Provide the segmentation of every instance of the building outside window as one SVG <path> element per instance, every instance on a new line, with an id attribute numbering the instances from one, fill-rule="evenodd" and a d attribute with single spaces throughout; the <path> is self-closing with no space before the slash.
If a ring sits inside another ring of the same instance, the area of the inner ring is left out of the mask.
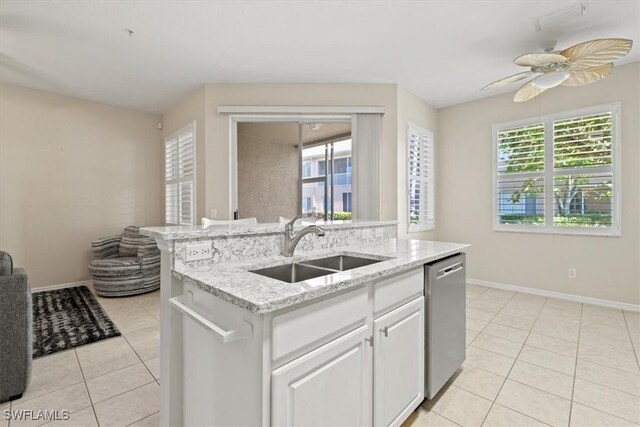
<path id="1" fill-rule="evenodd" d="M 352 206 L 351 201 L 352 164 L 351 159 L 351 138 L 308 147 L 302 149 L 302 177 L 302 210 L 303 216 L 314 217 L 320 219 L 351 219 Z"/>
<path id="2" fill-rule="evenodd" d="M 619 104 L 611 104 L 578 111 L 565 112 L 502 125 L 494 125 L 495 151 L 494 183 L 495 195 L 494 229 L 501 231 L 542 232 L 548 233 L 614 235 L 620 235 L 619 205 L 620 207 L 618 132 Z"/>

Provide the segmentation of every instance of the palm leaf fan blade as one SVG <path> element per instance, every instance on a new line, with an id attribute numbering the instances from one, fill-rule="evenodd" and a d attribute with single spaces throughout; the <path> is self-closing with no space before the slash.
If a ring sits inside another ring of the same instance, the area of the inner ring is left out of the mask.
<path id="1" fill-rule="evenodd" d="M 530 53 L 522 55 L 514 59 L 514 63 L 519 66 L 534 67 L 544 66 L 546 65 L 566 62 L 567 58 L 561 54 L 549 52 L 545 52 L 543 53 Z"/>
<path id="2" fill-rule="evenodd" d="M 536 73 L 529 71 L 524 72 L 520 73 L 501 79 L 489 84 L 482 88 L 482 90 L 493 89 L 493 88 L 505 86 L 512 83 L 526 79 L 535 75 Z"/>
<path id="3" fill-rule="evenodd" d="M 610 63 L 601 66 L 589 68 L 584 70 L 575 70 L 570 72 L 570 76 L 561 84 L 565 86 L 584 86 L 598 81 L 608 76 L 611 72 L 614 64 Z"/>
<path id="4" fill-rule="evenodd" d="M 575 69 L 590 68 L 608 64 L 623 57 L 628 54 L 633 44 L 632 40 L 626 39 L 596 39 L 572 46 L 560 52 L 560 54 L 566 57 L 569 63 L 571 69 Z"/>
<path id="5" fill-rule="evenodd" d="M 514 102 L 524 102 L 529 100 L 539 95 L 547 89 L 545 88 L 538 87 L 533 84 L 534 81 L 532 80 L 521 87 L 516 93 L 514 97 Z"/>

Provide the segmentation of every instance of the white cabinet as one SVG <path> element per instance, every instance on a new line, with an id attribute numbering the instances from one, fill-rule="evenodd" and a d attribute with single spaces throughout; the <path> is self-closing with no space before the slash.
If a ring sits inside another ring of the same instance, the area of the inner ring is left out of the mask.
<path id="1" fill-rule="evenodd" d="M 282 355 L 300 353 L 304 354 L 272 371 L 272 426 L 399 426 L 424 399 L 424 356 L 425 352 L 423 278 L 423 269 L 419 268 L 369 285 L 363 288 L 285 313 L 273 318 L 273 358 Z M 330 336 L 334 339 L 314 349 L 313 343 Z M 345 328 L 352 330 L 336 338 L 333 333 Z"/>
<path id="2" fill-rule="evenodd" d="M 420 297 L 376 319 L 374 325 L 374 426 L 396 426 L 401 424 L 407 417 L 423 400 L 424 388 L 424 358 L 425 346 L 424 323 L 424 298 Z"/>
<path id="3" fill-rule="evenodd" d="M 194 425 L 259 426 L 399 426 L 422 401 L 424 390 L 424 356 L 425 352 L 423 278 L 423 267 L 366 284 L 350 290 L 303 303 L 273 313 L 261 314 L 251 313 L 190 285 L 184 285 L 185 295 L 173 301 L 171 342 L 176 346 L 175 363 L 169 378 L 174 386 L 173 398 L 177 401 L 171 423 L 173 427 Z"/>
<path id="4" fill-rule="evenodd" d="M 371 351 L 367 340 L 370 335 L 370 327 L 364 325 L 275 370 L 272 376 L 272 426 L 362 426 L 371 424 Z"/>

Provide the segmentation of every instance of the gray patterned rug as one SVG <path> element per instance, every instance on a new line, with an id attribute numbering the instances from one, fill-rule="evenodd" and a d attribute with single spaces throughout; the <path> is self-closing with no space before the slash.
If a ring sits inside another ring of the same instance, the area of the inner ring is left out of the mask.
<path id="1" fill-rule="evenodd" d="M 73 287 L 33 293 L 33 358 L 36 358 L 113 337 L 122 335 L 104 311 L 91 292 L 86 286 Z"/>

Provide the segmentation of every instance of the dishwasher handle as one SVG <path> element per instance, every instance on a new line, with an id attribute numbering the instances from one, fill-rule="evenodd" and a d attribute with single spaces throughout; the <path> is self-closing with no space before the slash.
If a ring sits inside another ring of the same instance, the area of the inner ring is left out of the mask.
<path id="1" fill-rule="evenodd" d="M 451 265 L 441 269 L 436 273 L 436 279 L 440 279 L 461 270 L 464 266 L 463 260 L 459 262 Z"/>

